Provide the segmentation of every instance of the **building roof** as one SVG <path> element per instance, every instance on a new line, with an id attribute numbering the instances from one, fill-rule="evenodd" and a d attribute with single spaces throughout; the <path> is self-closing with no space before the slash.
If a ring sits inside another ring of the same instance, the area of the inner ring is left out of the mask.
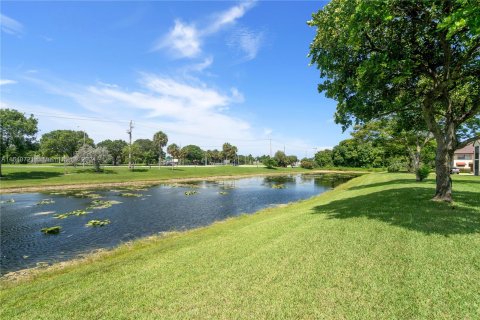
<path id="1" fill-rule="evenodd" d="M 473 143 L 471 143 L 464 147 L 455 151 L 455 154 L 473 154 L 474 152 L 474 148 Z"/>

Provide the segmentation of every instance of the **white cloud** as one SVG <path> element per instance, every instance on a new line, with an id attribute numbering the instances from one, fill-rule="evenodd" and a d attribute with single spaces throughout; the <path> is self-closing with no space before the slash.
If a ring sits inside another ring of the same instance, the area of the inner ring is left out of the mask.
<path id="1" fill-rule="evenodd" d="M 232 36 L 228 43 L 229 46 L 240 49 L 243 55 L 243 59 L 247 61 L 256 58 L 258 52 L 264 41 L 264 32 L 255 32 L 249 29 L 245 28 L 241 28 L 236 31 Z"/>
<path id="2" fill-rule="evenodd" d="M 179 20 L 175 20 L 175 25 L 167 35 L 157 42 L 153 49 L 155 51 L 160 50 L 166 48 L 174 54 L 179 58 L 187 57 L 189 58 L 196 57 L 201 51 L 201 41 L 199 33 L 195 26 L 186 24 Z"/>
<path id="3" fill-rule="evenodd" d="M 18 81 L 7 79 L 0 79 L 0 86 L 11 84 L 16 84 L 17 82 Z"/>
<path id="4" fill-rule="evenodd" d="M 0 22 L 1 30 L 6 33 L 8 34 L 15 35 L 21 35 L 23 32 L 24 27 L 21 23 L 11 18 L 0 13 Z"/>
<path id="5" fill-rule="evenodd" d="M 211 145 L 213 141 L 220 144 L 231 139 L 253 139 L 254 136 L 250 125 L 247 121 L 230 115 L 224 110 L 236 103 L 243 101 L 243 96 L 236 88 L 232 88 L 230 93 L 225 93 L 198 81 L 179 80 L 154 74 L 145 73 L 140 76 L 139 82 L 140 86 L 137 90 L 128 90 L 116 85 L 97 83 L 91 86 L 81 86 L 51 79 L 47 81 L 31 78 L 25 78 L 50 93 L 70 98 L 78 105 L 82 106 L 92 116 L 104 119 L 133 119 L 138 123 L 136 133 L 148 138 L 160 128 L 172 137 L 173 141 L 203 145 Z M 110 126 L 103 128 L 103 124 L 96 123 L 96 129 L 90 132 L 98 132 L 99 137 L 93 137 L 104 139 L 106 135 L 113 139 L 117 135 L 123 137 L 125 129 L 109 131 Z M 74 105 L 69 107 L 74 110 Z"/>
<path id="6" fill-rule="evenodd" d="M 233 24 L 239 19 L 243 17 L 247 11 L 255 5 L 255 1 L 246 1 L 236 6 L 232 7 L 225 11 L 214 15 L 213 22 L 203 31 L 207 34 L 218 32 L 222 27 Z"/>
<path id="7" fill-rule="evenodd" d="M 202 43 L 204 38 L 218 32 L 228 25 L 232 25 L 239 19 L 244 16 L 247 11 L 254 6 L 255 2 L 251 0 L 249 1 L 243 2 L 224 11 L 213 15 L 209 22 L 204 26 L 199 28 L 193 23 L 185 23 L 178 19 L 176 20 L 172 29 L 165 35 L 158 40 L 157 40 L 152 49 L 153 51 L 157 51 L 165 49 L 169 51 L 176 58 L 193 58 L 198 56 L 202 51 Z M 253 46 L 247 44 L 245 46 Z"/>

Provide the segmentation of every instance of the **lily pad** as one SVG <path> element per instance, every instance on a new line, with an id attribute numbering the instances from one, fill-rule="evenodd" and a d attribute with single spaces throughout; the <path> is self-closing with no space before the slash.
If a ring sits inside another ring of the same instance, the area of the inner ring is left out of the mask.
<path id="1" fill-rule="evenodd" d="M 101 226 L 99 227 L 104 226 L 110 224 L 110 220 L 106 219 L 104 220 L 91 220 L 85 225 L 87 226 L 92 227 Z"/>
<path id="2" fill-rule="evenodd" d="M 51 226 L 53 227 L 49 227 L 41 229 L 41 233 L 42 232 L 45 234 L 59 234 L 62 227 L 60 226 Z"/>
<path id="3" fill-rule="evenodd" d="M 38 205 L 44 205 L 51 204 L 55 203 L 55 201 L 51 199 L 45 199 L 41 200 L 41 201 L 36 204 Z"/>

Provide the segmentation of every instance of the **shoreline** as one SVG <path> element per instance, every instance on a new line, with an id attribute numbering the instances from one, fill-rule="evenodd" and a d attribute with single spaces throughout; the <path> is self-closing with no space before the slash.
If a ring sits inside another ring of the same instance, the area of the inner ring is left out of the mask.
<path id="1" fill-rule="evenodd" d="M 76 184 L 45 185 L 39 186 L 22 187 L 0 188 L 0 194 L 10 194 L 33 193 L 45 191 L 70 190 L 97 189 L 113 187 L 127 187 L 131 186 L 140 187 L 148 187 L 163 184 L 170 184 L 186 182 L 207 181 L 230 180 L 244 178 L 267 176 L 278 176 L 296 174 L 367 174 L 372 172 L 357 171 L 325 170 L 314 170 L 310 171 L 290 173 L 286 172 L 249 174 L 241 174 L 221 176 L 199 177 L 151 180 L 140 180 L 117 182 L 82 183 Z"/>

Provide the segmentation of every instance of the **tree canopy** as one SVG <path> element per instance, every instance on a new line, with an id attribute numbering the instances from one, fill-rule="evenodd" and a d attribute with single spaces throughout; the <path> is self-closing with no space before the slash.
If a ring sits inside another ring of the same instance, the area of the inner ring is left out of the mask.
<path id="1" fill-rule="evenodd" d="M 66 155 L 72 158 L 76 152 L 81 146 L 86 145 L 94 146 L 94 143 L 92 139 L 87 136 L 89 135 L 82 131 L 64 130 L 55 130 L 48 133 L 43 134 L 40 140 L 40 150 L 44 156 L 50 157 L 55 156 L 62 156 Z"/>
<path id="2" fill-rule="evenodd" d="M 123 150 L 129 144 L 123 140 L 113 140 L 113 141 L 108 139 L 101 142 L 97 144 L 97 147 L 105 147 L 108 151 L 112 158 L 113 165 L 118 165 L 122 156 Z"/>
<path id="3" fill-rule="evenodd" d="M 35 135 L 38 131 L 37 124 L 38 126 L 38 120 L 31 115 L 27 118 L 24 114 L 14 109 L 2 108 L 0 111 L 0 157 L 3 158 L 9 149 L 14 149 L 21 154 L 26 149 L 27 145 L 35 140 Z M 1 164 L 4 159 L 0 159 L 0 176 L 2 175 L 1 170 Z"/>
<path id="4" fill-rule="evenodd" d="M 317 90 L 325 92 L 326 96 L 337 100 L 336 122 L 346 128 L 356 123 L 361 123 L 388 115 L 408 112 L 414 117 L 423 119 L 437 142 L 436 168 L 437 178 L 436 199 L 451 201 L 451 187 L 449 173 L 454 150 L 479 137 L 479 131 L 470 130 L 471 135 L 467 137 L 458 134 L 460 130 L 480 113 L 480 7 L 476 1 L 462 0 L 441 0 L 407 1 L 400 0 L 372 1 L 333 0 L 314 15 L 309 25 L 317 28 L 316 35 L 310 47 L 310 61 L 318 67 L 322 81 Z"/>

